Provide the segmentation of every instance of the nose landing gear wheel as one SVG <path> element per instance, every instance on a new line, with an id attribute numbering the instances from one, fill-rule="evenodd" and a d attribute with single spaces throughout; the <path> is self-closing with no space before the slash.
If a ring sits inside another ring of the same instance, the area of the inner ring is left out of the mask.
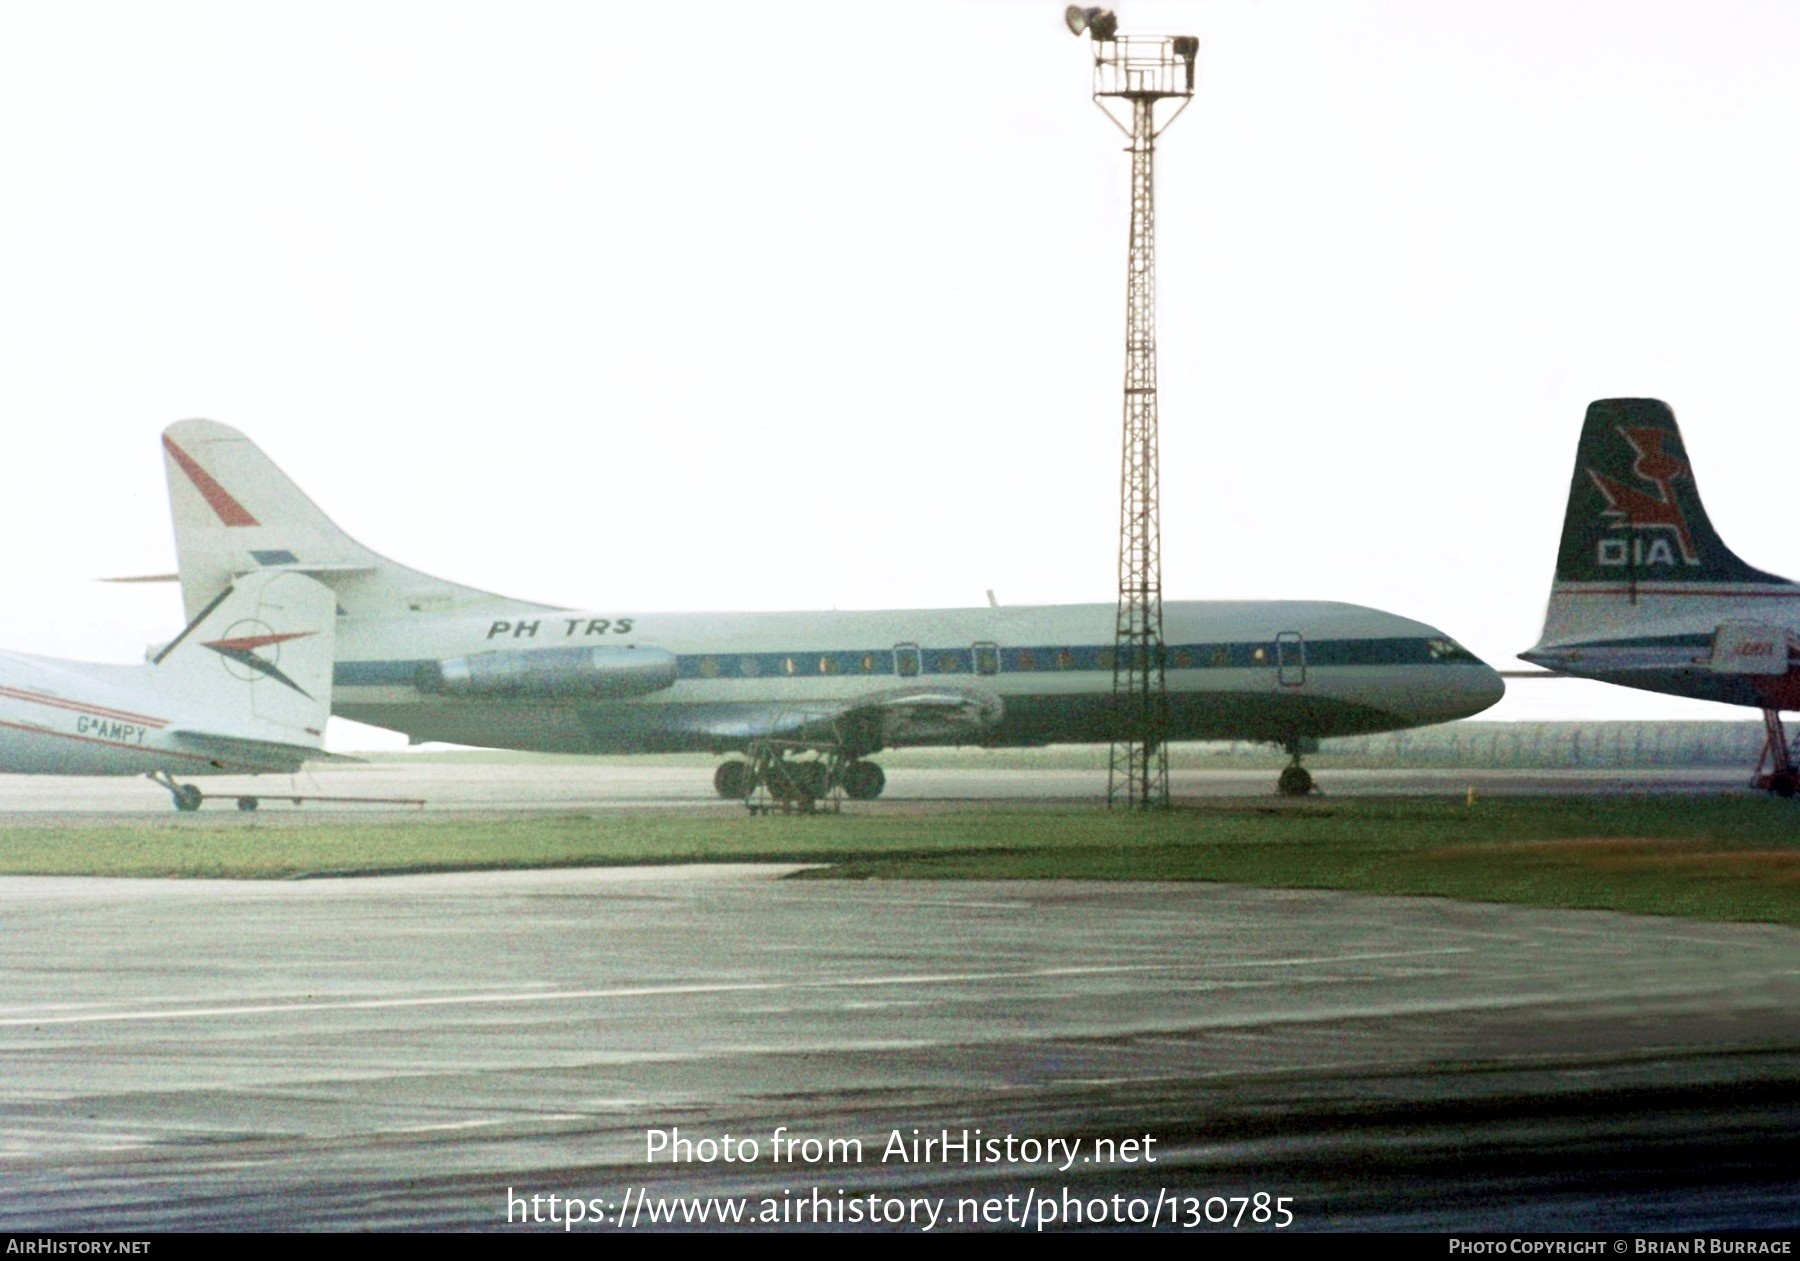
<path id="1" fill-rule="evenodd" d="M 1282 771 L 1278 781 L 1278 792 L 1284 796 L 1302 797 L 1311 793 L 1314 786 L 1311 774 L 1301 765 L 1290 765 Z"/>

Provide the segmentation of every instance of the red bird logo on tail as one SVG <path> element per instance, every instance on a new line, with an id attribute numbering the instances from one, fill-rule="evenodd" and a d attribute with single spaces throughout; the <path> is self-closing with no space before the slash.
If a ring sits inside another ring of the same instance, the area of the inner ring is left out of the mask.
<path id="1" fill-rule="evenodd" d="M 1682 559 L 1687 566 L 1699 565 L 1701 561 L 1684 514 L 1674 495 L 1672 483 L 1678 477 L 1692 477 L 1688 464 L 1664 450 L 1664 442 L 1673 435 L 1665 428 L 1620 426 L 1618 431 L 1637 453 L 1631 471 L 1657 490 L 1655 496 L 1616 480 L 1589 467 L 1585 471 L 1608 503 L 1602 514 L 1612 519 L 1615 527 L 1622 525 L 1631 531 L 1664 530 L 1674 533 Z"/>

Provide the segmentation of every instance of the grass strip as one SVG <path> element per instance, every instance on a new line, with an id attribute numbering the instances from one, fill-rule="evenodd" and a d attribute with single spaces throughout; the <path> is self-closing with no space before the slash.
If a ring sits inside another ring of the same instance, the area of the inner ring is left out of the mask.
<path id="1" fill-rule="evenodd" d="M 151 824 L 0 829 L 0 874 L 260 879 L 329 875 L 703 862 L 828 862 L 833 878 L 1201 880 L 1280 888 L 1325 888 L 1398 895 L 1429 895 L 1546 907 L 1599 908 L 1706 919 L 1800 924 L 1800 804 L 1749 796 L 1490 799 L 1474 803 L 1373 799 L 1285 804 L 1209 803 L 1164 814 L 976 809 L 750 818 L 733 812 L 551 815 L 314 823 L 259 816 L 240 820 L 172 819 Z"/>

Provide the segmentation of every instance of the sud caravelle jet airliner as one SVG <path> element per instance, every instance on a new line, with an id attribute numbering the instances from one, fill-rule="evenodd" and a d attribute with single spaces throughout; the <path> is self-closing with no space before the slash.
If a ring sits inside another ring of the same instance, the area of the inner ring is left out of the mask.
<path id="1" fill-rule="evenodd" d="M 334 632 L 334 600 L 328 588 L 296 571 L 251 571 L 206 599 L 183 632 L 145 664 L 127 665 L 78 662 L 0 651 L 0 772 L 57 775 L 146 775 L 170 791 L 178 810 L 197 810 L 204 795 L 195 785 L 176 782 L 175 776 L 296 771 L 304 760 L 333 757 L 322 752 L 323 731 L 329 714 Z M 239 797 L 240 808 L 254 808 L 255 797 Z"/>
<path id="2" fill-rule="evenodd" d="M 1620 398 L 1592 402 L 1580 436 L 1546 620 L 1538 644 L 1519 656 L 1562 675 L 1590 678 L 1633 688 L 1762 709 L 1767 735 L 1756 784 L 1786 798 L 1800 791 L 1800 778 L 1782 728 L 1780 710 L 1800 709 L 1800 585 L 1746 564 L 1723 541 L 1707 517 L 1673 412 L 1660 400 Z"/>
<path id="3" fill-rule="evenodd" d="M 579 611 L 514 600 L 441 580 L 388 561 L 345 535 L 244 434 L 219 423 L 190 419 L 167 428 L 163 438 L 183 599 L 191 611 L 246 574 L 271 571 L 306 573 L 333 588 L 338 605 L 333 711 L 343 717 L 404 732 L 414 739 L 523 750 L 593 753 L 697 751 L 751 755 L 724 761 L 713 781 L 721 796 L 747 798 L 762 784 L 777 796 L 818 797 L 838 787 L 855 800 L 878 796 L 886 777 L 869 756 L 884 748 L 912 745 L 1012 746 L 1108 741 L 1121 734 L 1112 701 L 1115 608 L 1099 605 L 864 612 L 646 613 L 622 606 Z M 1504 684 L 1494 671 L 1432 626 L 1368 608 L 1325 602 L 1165 602 L 1168 739 L 1230 739 L 1278 743 L 1293 755 L 1280 786 L 1297 795 L 1312 788 L 1299 756 L 1320 737 L 1408 728 L 1473 715 L 1499 700 Z"/>

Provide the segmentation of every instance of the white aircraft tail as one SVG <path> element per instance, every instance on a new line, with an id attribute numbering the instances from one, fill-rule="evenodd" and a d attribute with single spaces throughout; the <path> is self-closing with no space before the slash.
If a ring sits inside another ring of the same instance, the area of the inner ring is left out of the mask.
<path id="1" fill-rule="evenodd" d="M 229 426 L 206 420 L 187 420 L 165 429 L 163 443 L 184 605 L 190 620 L 243 575 L 271 569 L 309 574 L 331 588 L 343 613 L 358 616 L 397 616 L 412 612 L 485 612 L 544 608 L 435 578 L 384 558 L 345 534 L 248 438 Z"/>
<path id="2" fill-rule="evenodd" d="M 331 700 L 336 602 L 331 590 L 300 573 L 251 573 L 215 598 L 151 663 L 155 679 L 179 705 L 179 736 L 237 761 L 267 746 L 308 750 L 320 749 Z"/>

